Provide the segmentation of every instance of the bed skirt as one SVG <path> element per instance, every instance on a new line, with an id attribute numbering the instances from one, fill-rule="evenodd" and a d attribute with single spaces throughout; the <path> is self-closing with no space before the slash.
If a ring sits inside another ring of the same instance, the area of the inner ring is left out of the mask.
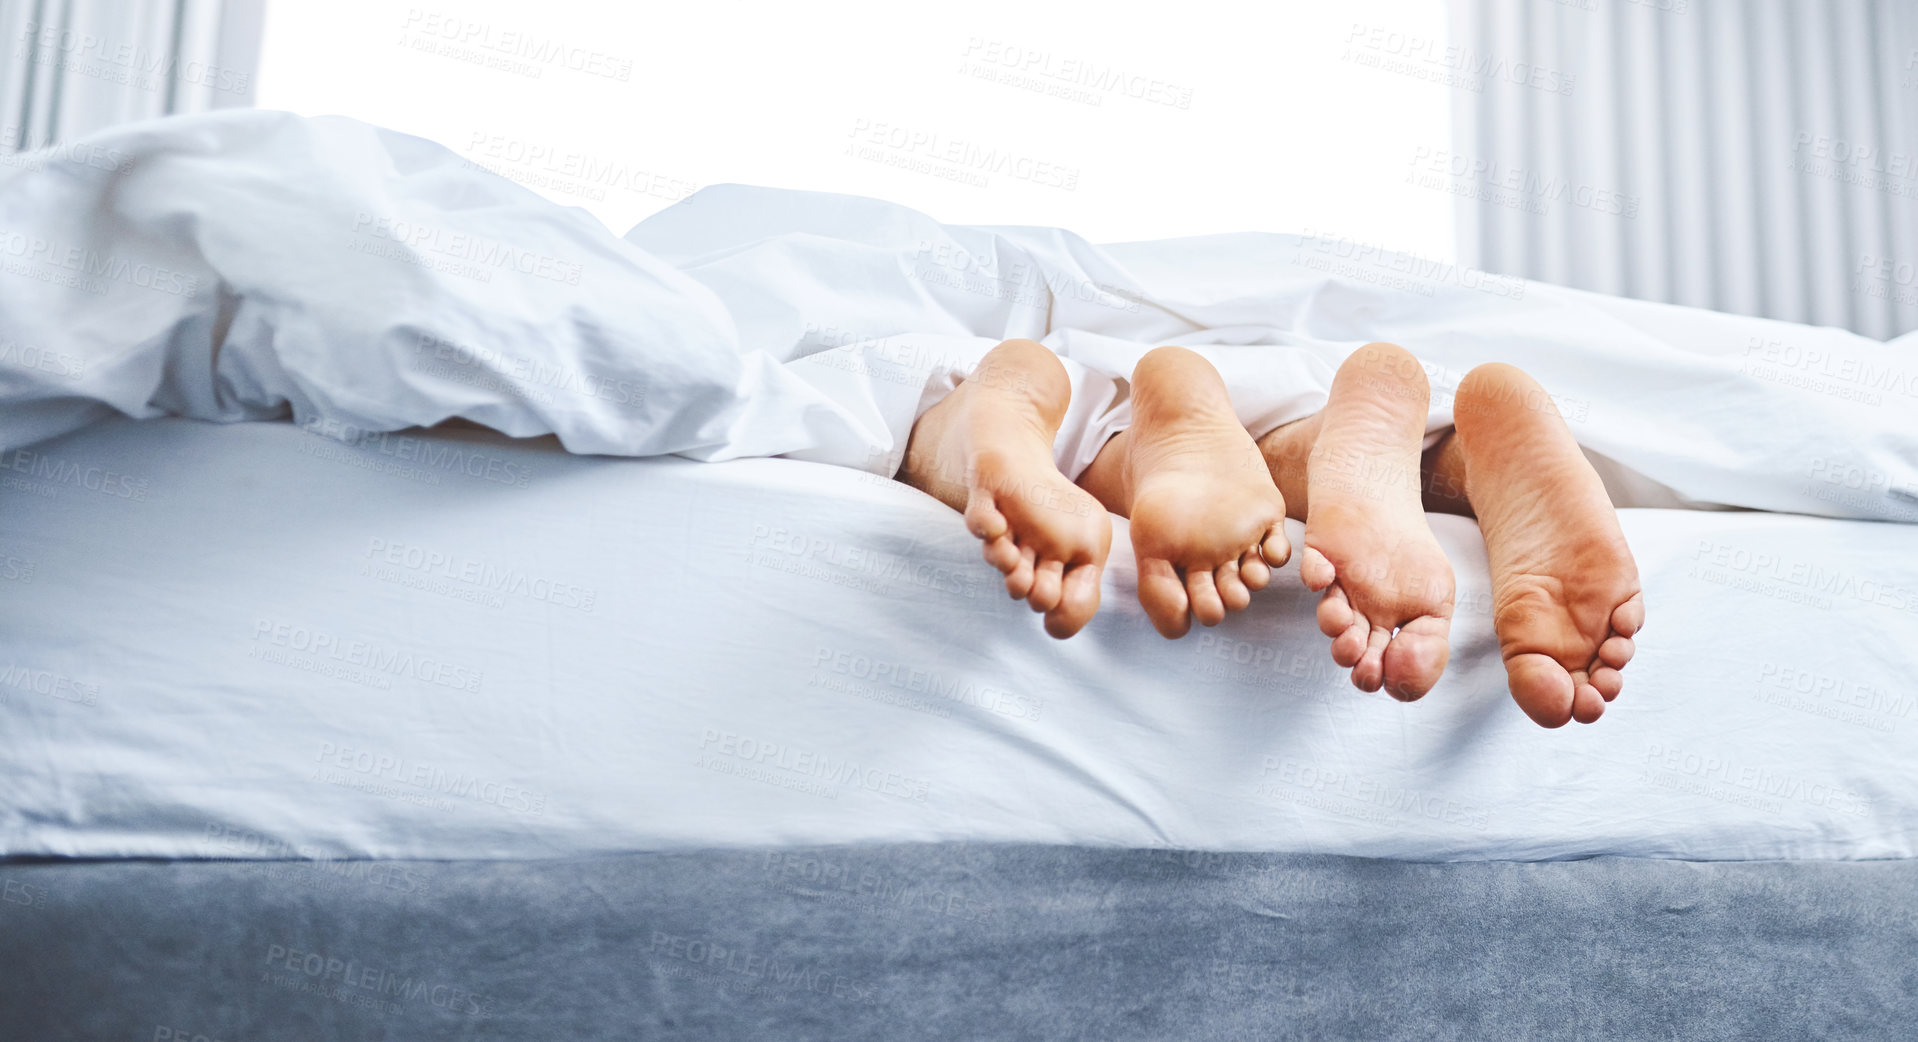
<path id="1" fill-rule="evenodd" d="M 258 1039 L 1155 1039 L 1609 1039 L 1906 1038 L 1918 1015 L 1918 862 L 1700 862 L 1623 858 L 1551 862 L 1416 863 L 1339 857 L 961 844 L 694 851 L 546 861 L 0 861 L 0 1038 L 245 1042 Z"/>

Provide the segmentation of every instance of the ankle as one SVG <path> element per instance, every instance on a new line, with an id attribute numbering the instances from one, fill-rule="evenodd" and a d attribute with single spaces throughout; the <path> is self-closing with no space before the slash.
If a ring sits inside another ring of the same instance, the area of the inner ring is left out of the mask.
<path id="1" fill-rule="evenodd" d="M 1304 521 L 1308 503 L 1310 464 L 1322 423 L 1320 413 L 1308 417 L 1285 424 L 1256 439 L 1256 443 L 1273 481 L 1286 501 L 1288 516 Z"/>

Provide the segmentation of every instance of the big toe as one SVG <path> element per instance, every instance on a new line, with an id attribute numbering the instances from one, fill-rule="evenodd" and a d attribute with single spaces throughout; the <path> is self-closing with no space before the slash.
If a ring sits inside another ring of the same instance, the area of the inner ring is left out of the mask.
<path id="1" fill-rule="evenodd" d="M 1076 567 L 1065 573 L 1059 603 L 1045 614 L 1045 628 L 1049 635 L 1061 639 L 1072 636 L 1081 630 L 1096 614 L 1101 598 L 1100 582 L 1102 569 L 1098 564 L 1087 564 Z"/>
<path id="2" fill-rule="evenodd" d="M 1533 721 L 1546 728 L 1562 727 L 1572 719 L 1574 704 L 1574 684 L 1570 672 L 1545 654 L 1527 653 L 1512 656 L 1506 663 L 1510 692 L 1520 707 Z"/>
<path id="3" fill-rule="evenodd" d="M 1190 628 L 1190 606 L 1185 585 L 1170 562 L 1159 558 L 1144 558 L 1139 561 L 1138 595 L 1142 607 L 1160 634 L 1170 639 L 1182 637 Z"/>
<path id="4" fill-rule="evenodd" d="M 1430 691 L 1440 678 L 1449 660 L 1449 619 L 1426 615 L 1401 627 L 1385 651 L 1383 661 L 1385 690 L 1400 701 L 1416 701 Z"/>

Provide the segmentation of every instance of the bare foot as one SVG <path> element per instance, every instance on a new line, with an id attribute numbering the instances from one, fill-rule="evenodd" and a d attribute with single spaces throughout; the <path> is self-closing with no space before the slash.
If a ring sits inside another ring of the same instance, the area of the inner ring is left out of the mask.
<path id="1" fill-rule="evenodd" d="M 1633 658 L 1633 636 L 1644 622 L 1644 604 L 1636 567 L 1602 483 L 1539 384 L 1513 366 L 1493 362 L 1473 369 L 1460 384 L 1455 405 L 1456 434 L 1465 462 L 1465 489 L 1484 533 L 1492 580 L 1494 619 L 1513 697 L 1532 720 L 1551 729 L 1572 720 L 1593 723 L 1622 689 L 1622 668 Z"/>
<path id="2" fill-rule="evenodd" d="M 1284 564 L 1291 552 L 1283 530 L 1285 504 L 1253 442 L 1238 421 L 1221 378 L 1206 359 L 1181 347 L 1158 347 L 1136 365 L 1132 380 L 1133 426 L 1111 440 L 1080 481 L 1110 508 L 1128 516 L 1139 576 L 1139 600 L 1157 630 L 1168 639 L 1185 635 L 1193 618 L 1210 627 L 1249 605 L 1251 593 L 1270 583 L 1271 568 Z"/>
<path id="3" fill-rule="evenodd" d="M 1316 416 L 1281 427 L 1258 443 L 1278 481 L 1296 487 L 1302 470 L 1305 494 L 1287 496 L 1296 516 L 1302 509 L 1306 523 L 1300 575 L 1309 590 L 1325 591 L 1316 615 L 1322 632 L 1333 639 L 1330 653 L 1339 666 L 1351 668 L 1353 685 L 1370 692 L 1383 688 L 1399 700 L 1414 701 L 1431 690 L 1447 665 L 1455 586 L 1451 566 L 1426 522 L 1421 498 L 1420 461 L 1430 393 L 1419 361 L 1400 347 L 1374 342 L 1351 354 L 1336 374 L 1327 406 Z"/>
<path id="4" fill-rule="evenodd" d="M 970 377 L 918 419 L 912 430 L 899 478 L 961 512 L 971 533 L 983 541 L 985 559 L 1005 574 L 1008 594 L 1044 614 L 1047 633 L 1062 639 L 1077 632 L 1095 615 L 1100 599 L 1100 579 L 1111 542 L 1111 523 L 1102 505 L 1058 471 L 1051 447 L 1070 400 L 1070 383 L 1064 368 L 1050 350 L 1030 340 L 1005 340 L 986 355 Z"/>

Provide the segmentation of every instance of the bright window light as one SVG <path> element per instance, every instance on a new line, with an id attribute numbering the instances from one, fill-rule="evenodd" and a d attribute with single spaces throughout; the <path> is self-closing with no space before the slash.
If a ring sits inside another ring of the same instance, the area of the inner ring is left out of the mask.
<path id="1" fill-rule="evenodd" d="M 1446 31 L 1440 0 L 1368 0 L 1343 4 L 1194 1 L 1176 7 L 990 0 L 926 6 L 891 3 L 792 4 L 753 0 L 692 4 L 477 0 L 333 0 L 269 5 L 259 81 L 259 105 L 309 114 L 339 113 L 433 139 L 554 199 L 584 207 L 618 232 L 705 184 L 732 182 L 869 195 L 909 205 L 947 222 L 1058 225 L 1105 242 L 1249 230 L 1332 233 L 1449 262 L 1455 256 L 1451 197 L 1408 180 L 1416 150 L 1449 148 L 1450 88 L 1365 60 L 1377 50 L 1347 44 L 1365 26 L 1433 41 Z"/>

